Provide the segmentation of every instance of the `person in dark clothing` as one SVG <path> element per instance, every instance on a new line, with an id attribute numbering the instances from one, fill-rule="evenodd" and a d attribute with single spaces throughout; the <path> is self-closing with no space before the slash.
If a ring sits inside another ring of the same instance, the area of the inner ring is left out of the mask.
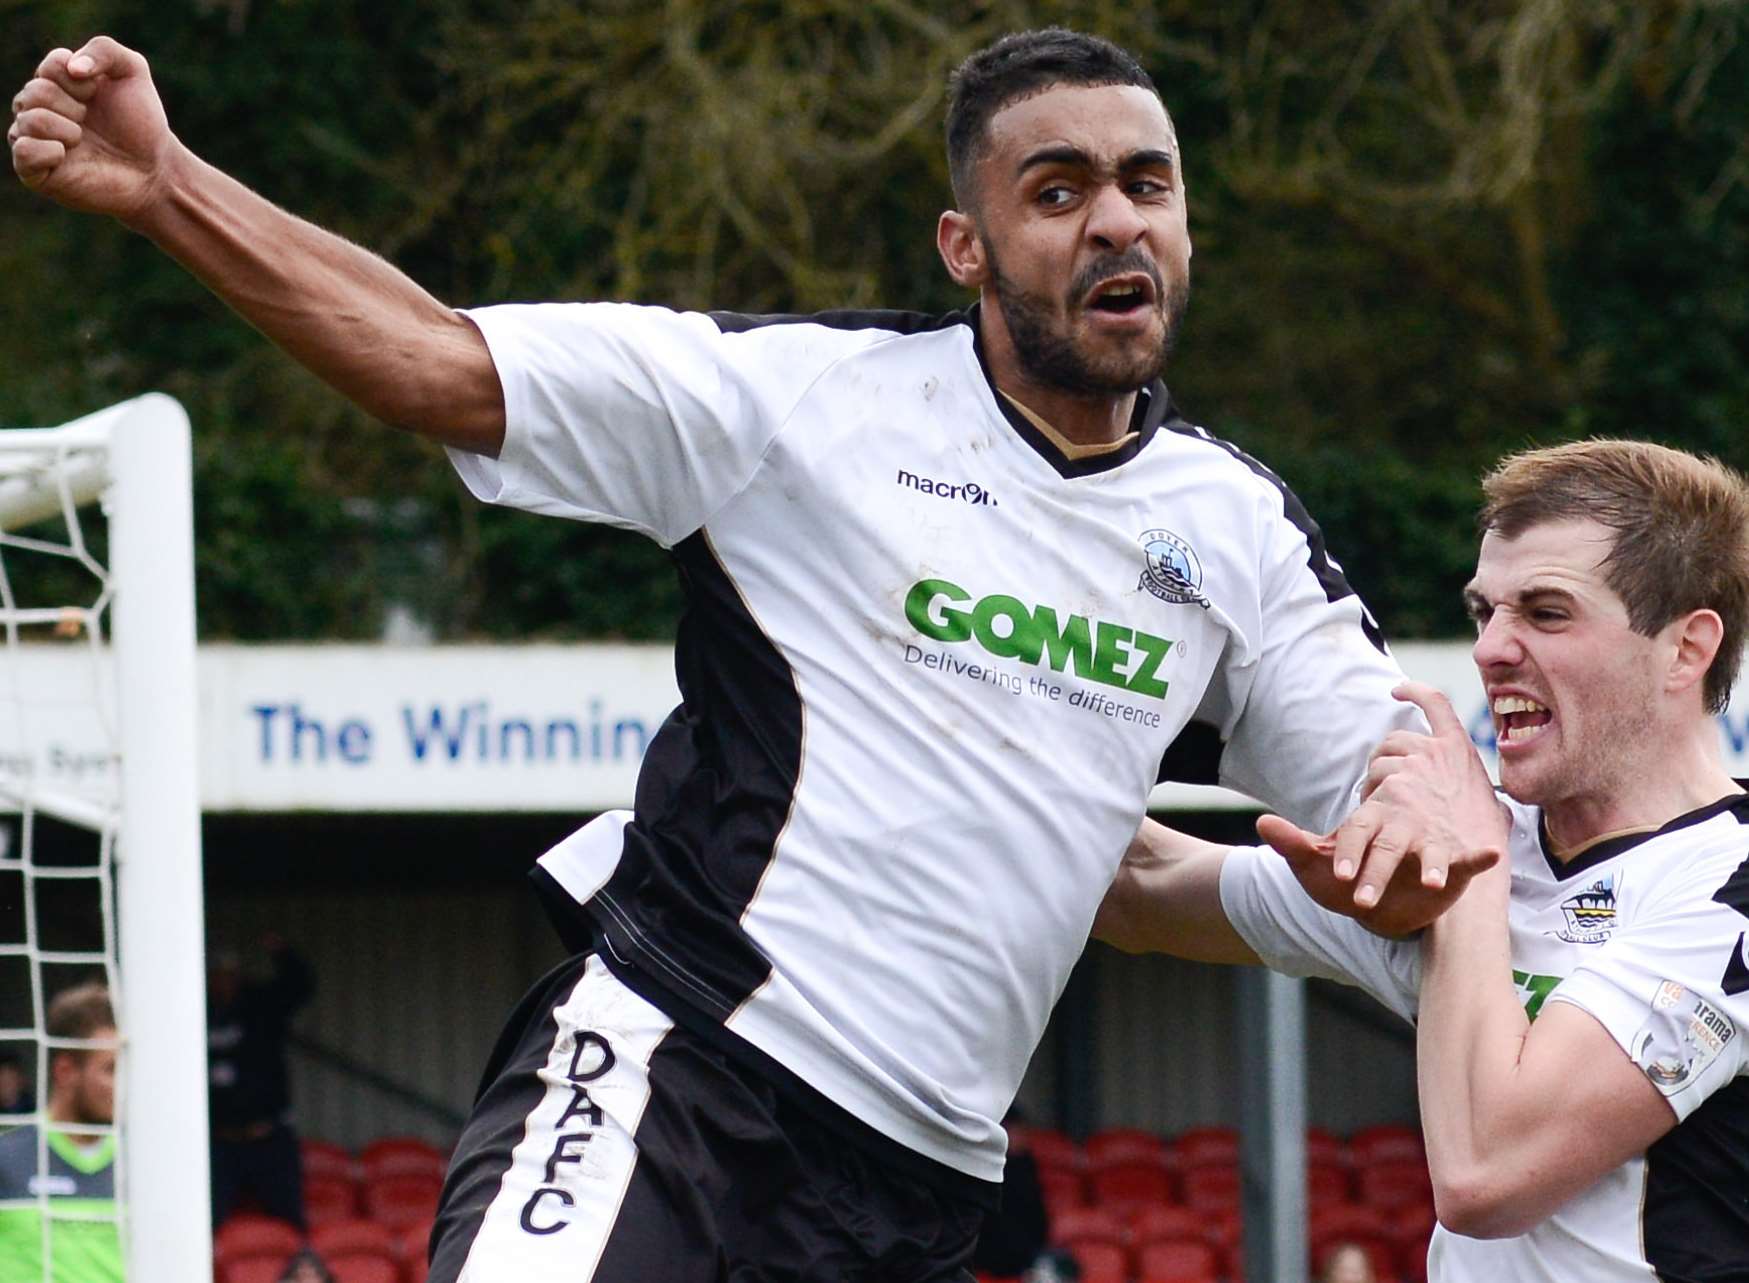
<path id="1" fill-rule="evenodd" d="M 1020 1276 L 1032 1266 L 1044 1248 L 1048 1234 L 1048 1220 L 1036 1159 L 1030 1148 L 1019 1112 L 1012 1109 L 1002 1122 L 1009 1138 L 999 1210 L 986 1215 L 970 1265 L 977 1274 L 996 1276 Z"/>
<path id="2" fill-rule="evenodd" d="M 265 1213 L 303 1228 L 304 1220 L 298 1140 L 290 1120 L 285 1046 L 291 1018 L 314 994 L 314 975 L 307 961 L 276 934 L 262 941 L 270 963 L 270 975 L 264 980 L 246 980 L 236 954 L 215 953 L 208 971 L 209 1104 L 211 1123 L 212 1212 L 214 1225 L 221 1224 L 244 1196 L 253 1195 Z"/>

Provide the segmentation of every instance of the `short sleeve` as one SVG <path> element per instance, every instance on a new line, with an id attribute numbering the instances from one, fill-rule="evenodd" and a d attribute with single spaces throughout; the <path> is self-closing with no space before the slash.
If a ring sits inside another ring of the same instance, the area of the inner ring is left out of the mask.
<path id="1" fill-rule="evenodd" d="M 1266 965 L 1287 975 L 1320 977 L 1361 988 L 1398 1015 L 1412 1021 L 1419 981 L 1419 949 L 1415 944 L 1378 937 L 1353 920 L 1322 909 L 1301 888 L 1284 859 L 1266 847 L 1234 847 L 1223 860 L 1220 881 L 1222 908 L 1231 925 Z"/>
<path id="2" fill-rule="evenodd" d="M 508 304 L 466 312 L 485 338 L 502 383 L 507 417 L 505 442 L 498 459 L 451 448 L 448 455 L 471 492 L 481 500 L 572 519 L 603 522 L 639 531 L 668 547 L 685 539 L 746 485 L 801 392 L 835 354 L 816 326 L 775 327 L 755 334 L 725 333 L 710 316 L 620 303 L 551 304 Z"/>
<path id="3" fill-rule="evenodd" d="M 1322 535 L 1293 494 L 1272 478 L 1259 484 L 1262 491 L 1258 621 L 1251 651 L 1224 676 L 1225 689 L 1218 693 L 1227 714 L 1220 782 L 1257 798 L 1300 825 L 1321 832 L 1335 828 L 1354 807 L 1371 752 L 1392 730 L 1427 730 L 1419 709 L 1391 697 L 1405 676 L 1385 648 L 1377 626 L 1323 548 Z"/>
<path id="4" fill-rule="evenodd" d="M 1665 1097 L 1681 1120 L 1746 1070 L 1745 1032 L 1749 1027 L 1749 947 L 1744 938 L 1749 919 L 1704 883 L 1684 878 L 1685 886 L 1666 894 L 1642 916 L 1623 926 L 1550 994 L 1549 1000 L 1571 1002 L 1597 1019 Z"/>

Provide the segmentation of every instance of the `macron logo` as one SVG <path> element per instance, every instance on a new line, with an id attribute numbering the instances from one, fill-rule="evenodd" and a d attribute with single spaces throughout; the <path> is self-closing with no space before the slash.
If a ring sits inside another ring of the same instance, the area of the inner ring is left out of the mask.
<path id="1" fill-rule="evenodd" d="M 896 478 L 896 484 L 914 489 L 921 493 L 952 500 L 958 500 L 972 505 L 999 506 L 994 496 L 987 490 L 975 483 L 954 483 L 938 481 L 899 468 Z"/>

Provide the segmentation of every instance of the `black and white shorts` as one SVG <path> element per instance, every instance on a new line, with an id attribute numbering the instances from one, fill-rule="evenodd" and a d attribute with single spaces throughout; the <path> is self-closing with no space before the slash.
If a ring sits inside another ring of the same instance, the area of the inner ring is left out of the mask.
<path id="1" fill-rule="evenodd" d="M 899 1172 L 820 1124 L 760 1074 L 687 1030 L 617 980 L 597 956 L 576 956 L 540 982 L 513 1014 L 493 1055 L 486 1082 L 452 1160 L 432 1238 L 431 1283 L 734 1283 L 782 1279 L 805 1283 L 970 1283 L 964 1266 L 977 1237 L 983 1209 Z"/>

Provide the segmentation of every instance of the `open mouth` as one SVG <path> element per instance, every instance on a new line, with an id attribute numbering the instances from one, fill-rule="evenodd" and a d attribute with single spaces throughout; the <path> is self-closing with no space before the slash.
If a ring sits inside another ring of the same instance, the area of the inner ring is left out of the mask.
<path id="1" fill-rule="evenodd" d="M 1545 706 L 1527 697 L 1502 695 L 1494 697 L 1490 704 L 1498 740 L 1503 744 L 1520 744 L 1533 739 L 1553 721 L 1552 712 Z"/>
<path id="2" fill-rule="evenodd" d="M 1119 315 L 1133 314 L 1152 305 L 1154 298 L 1153 282 L 1145 275 L 1129 275 L 1110 279 L 1096 286 L 1086 298 L 1085 305 L 1088 310 Z"/>

